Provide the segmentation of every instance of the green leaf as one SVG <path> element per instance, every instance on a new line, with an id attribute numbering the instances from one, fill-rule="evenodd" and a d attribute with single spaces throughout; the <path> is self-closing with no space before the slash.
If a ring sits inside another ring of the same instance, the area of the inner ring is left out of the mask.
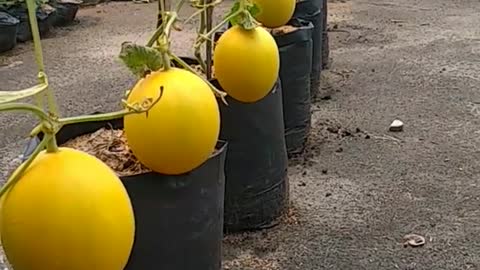
<path id="1" fill-rule="evenodd" d="M 241 0 L 235 2 L 231 9 L 229 13 L 226 17 L 231 17 L 230 21 L 231 25 L 238 25 L 242 27 L 247 30 L 251 30 L 257 27 L 258 24 L 254 18 L 254 16 L 258 14 L 260 10 L 259 6 L 249 1 L 246 1 L 246 6 L 242 7 L 240 3 Z M 237 15 L 232 16 L 237 13 Z"/>
<path id="2" fill-rule="evenodd" d="M 252 16 L 254 17 L 258 15 L 261 11 L 260 7 L 255 3 L 252 3 L 247 6 L 247 10 L 251 15 Z"/>
<path id="3" fill-rule="evenodd" d="M 225 19 L 232 16 L 234 14 L 238 12 L 240 8 L 240 4 L 237 0 L 232 7 L 229 13 L 225 15 L 224 19 Z M 236 23 L 235 18 L 237 17 L 234 17 L 230 19 L 230 23 L 233 25 L 237 24 Z"/>
<path id="4" fill-rule="evenodd" d="M 161 54 L 156 49 L 140 45 L 135 44 L 131 42 L 123 42 L 121 50 L 119 57 L 131 72 L 136 76 L 142 78 L 154 71 L 161 69 L 164 65 Z"/>

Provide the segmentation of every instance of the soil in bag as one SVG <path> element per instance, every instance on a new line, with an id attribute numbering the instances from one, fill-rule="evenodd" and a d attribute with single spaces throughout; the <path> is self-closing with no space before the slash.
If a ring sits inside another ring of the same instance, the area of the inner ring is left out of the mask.
<path id="1" fill-rule="evenodd" d="M 136 229 L 134 246 L 125 270 L 156 270 L 160 269 L 179 270 L 220 270 L 222 255 L 224 192 L 224 165 L 227 146 L 225 142 L 218 142 L 216 150 L 206 162 L 199 167 L 188 173 L 174 176 L 158 174 L 151 171 L 138 162 L 129 149 L 122 131 L 123 123 L 122 119 L 106 121 L 79 123 L 64 126 L 57 134 L 57 141 L 59 145 L 75 148 L 91 154 L 103 161 L 117 173 L 126 188 L 131 200 L 134 211 Z M 32 150 L 31 144 L 28 151 Z"/>
<path id="2" fill-rule="evenodd" d="M 311 79 L 311 96 L 314 97 L 316 96 L 319 90 L 320 86 L 320 81 L 322 65 L 322 32 L 323 26 L 322 9 L 323 1 L 327 0 L 304 0 L 297 2 L 294 13 L 293 18 L 297 18 L 308 21 L 312 23 L 314 27 L 312 30 L 312 40 L 313 44 L 312 61 L 312 68 L 310 77 Z"/>
<path id="3" fill-rule="evenodd" d="M 300 154 L 304 149 L 307 138 L 310 130 L 311 118 L 310 74 L 312 65 L 312 37 L 313 23 L 299 19 L 293 19 L 285 26 L 273 29 L 272 33 L 278 46 L 280 54 L 280 78 L 282 86 L 286 145 L 288 155 Z"/>
<path id="4" fill-rule="evenodd" d="M 5 12 L 0 11 L 0 53 L 13 49 L 16 45 L 17 34 L 19 21 L 18 19 Z"/>

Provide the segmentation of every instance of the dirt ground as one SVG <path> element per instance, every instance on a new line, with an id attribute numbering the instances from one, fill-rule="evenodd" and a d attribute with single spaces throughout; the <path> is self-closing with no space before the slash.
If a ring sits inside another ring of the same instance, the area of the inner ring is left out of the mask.
<path id="1" fill-rule="evenodd" d="M 304 156 L 291 161 L 290 172 L 292 209 L 284 224 L 267 231 L 230 236 L 225 239 L 225 269 L 244 270 L 401 269 L 406 270 L 480 269 L 480 2 L 476 0 L 345 0 L 329 2 L 329 19 L 332 65 L 323 75 L 322 94 L 313 107 L 313 125 L 307 151 Z M 153 29 L 156 4 L 110 3 L 95 7 L 81 9 L 76 25 L 59 30 L 43 42 L 48 73 L 64 114 L 69 115 L 118 109 L 120 95 L 135 82 L 116 57 L 124 40 L 143 42 Z M 31 44 L 28 43 L 1 57 L 0 78 L 2 89 L 14 89 L 32 84 L 35 80 Z M 32 126 L 32 119 L 2 114 L 0 120 L 1 169 L 7 173 L 15 164 L 14 160 L 21 152 L 25 136 Z M 181 54 L 190 54 L 194 31 L 188 24 L 175 41 L 175 50 Z M 403 247 L 403 237 L 411 232 L 425 237 L 426 243 L 422 248 Z M 388 126 L 395 118 L 405 122 L 405 130 L 399 133 L 388 133 Z M 225 3 L 218 9 L 221 14 L 226 8 Z"/>

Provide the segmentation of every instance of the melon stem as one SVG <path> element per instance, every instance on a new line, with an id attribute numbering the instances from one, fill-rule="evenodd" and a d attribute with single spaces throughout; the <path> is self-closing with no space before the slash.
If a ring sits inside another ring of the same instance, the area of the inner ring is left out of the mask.
<path id="1" fill-rule="evenodd" d="M 54 134 L 50 135 L 49 133 L 49 137 L 50 137 L 47 143 L 46 148 L 47 153 L 55 153 L 59 151 L 59 149 L 57 143 L 56 138 Z"/>

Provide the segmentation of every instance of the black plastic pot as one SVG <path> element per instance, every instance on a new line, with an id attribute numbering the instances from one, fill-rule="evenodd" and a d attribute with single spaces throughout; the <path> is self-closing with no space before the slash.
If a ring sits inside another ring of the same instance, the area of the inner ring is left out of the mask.
<path id="1" fill-rule="evenodd" d="M 83 1 L 80 5 L 85 7 L 88 6 L 94 6 L 99 4 L 105 1 L 103 0 L 83 0 Z"/>
<path id="2" fill-rule="evenodd" d="M 177 270 L 220 270 L 222 255 L 224 192 L 224 165 L 227 146 L 226 142 L 219 142 L 217 146 L 218 150 L 211 158 L 198 168 L 186 174 L 174 176 L 163 175 L 155 173 L 147 173 L 120 178 L 128 191 L 133 206 L 136 225 L 135 243 L 126 270 L 156 270 L 160 269 Z M 84 134 L 92 133 L 103 127 L 123 128 L 123 121 L 119 119 L 114 121 L 92 122 L 69 125 L 62 128 L 57 135 L 57 140 L 60 145 L 69 140 Z"/>
<path id="3" fill-rule="evenodd" d="M 310 128 L 311 122 L 311 117 L 310 74 L 312 66 L 312 37 L 313 23 L 298 19 L 293 19 L 287 24 L 295 27 L 296 31 L 285 33 L 274 33 L 274 37 L 277 43 L 280 54 L 280 77 L 282 86 L 283 100 L 283 106 L 285 129 L 285 135 L 287 151 L 289 156 L 303 152 Z"/>
<path id="4" fill-rule="evenodd" d="M 282 100 L 282 91 L 279 79 L 271 92 L 263 99 L 255 103 L 242 103 L 227 97 L 228 106 L 219 101 L 222 121 L 220 138 L 229 142 L 225 167 L 226 182 L 224 224 L 225 232 L 229 233 L 270 228 L 278 224 L 279 220 L 288 206 L 289 190 L 287 171 L 288 162 L 285 141 Z M 217 81 L 211 81 L 215 86 L 221 89 Z"/>
<path id="5" fill-rule="evenodd" d="M 63 26 L 71 24 L 74 20 L 76 16 L 79 9 L 79 4 L 65 3 L 61 3 L 55 6 L 56 10 L 56 14 L 53 18 L 52 23 L 53 26 Z"/>
<path id="6" fill-rule="evenodd" d="M 32 34 L 29 21 L 27 8 L 20 6 L 16 6 L 8 9 L 8 13 L 20 20 L 20 23 L 18 27 L 17 40 L 20 42 L 25 42 L 32 39 Z M 40 35 L 42 38 L 50 32 L 52 25 L 54 19 L 56 15 L 56 12 L 51 12 L 53 13 L 48 14 L 38 9 L 36 13 L 37 17 L 38 26 Z"/>
<path id="7" fill-rule="evenodd" d="M 0 12 L 0 53 L 13 49 L 16 45 L 17 34 L 18 28 L 19 20 L 5 12 Z"/>
<path id="8" fill-rule="evenodd" d="M 329 51 L 330 53 L 329 46 L 328 25 L 328 0 L 324 0 L 323 3 L 322 22 L 323 20 L 322 27 L 322 69 L 328 69 L 329 65 Z"/>
<path id="9" fill-rule="evenodd" d="M 255 103 L 243 103 L 227 97 L 228 106 L 219 101 L 222 122 L 221 123 L 220 139 L 228 142 L 228 148 L 225 165 L 225 197 L 224 230 L 227 233 L 265 229 L 275 226 L 287 207 L 289 199 L 289 184 L 287 174 L 288 161 L 285 142 L 282 97 L 282 87 L 279 79 L 270 93 L 263 99 Z M 189 65 L 199 64 L 196 59 L 185 57 L 181 58 Z M 219 89 L 223 89 L 215 79 L 210 82 Z M 221 32 L 217 32 L 214 38 L 215 42 L 220 37 Z"/>
<path id="10" fill-rule="evenodd" d="M 323 6 L 323 2 L 328 0 L 305 0 L 297 2 L 293 18 L 296 18 L 308 21 L 312 23 L 314 27 L 312 32 L 313 50 L 311 77 L 311 95 L 312 97 L 316 96 L 320 87 L 320 79 L 322 67 L 322 42 L 323 20 L 323 12 L 322 8 Z"/>

